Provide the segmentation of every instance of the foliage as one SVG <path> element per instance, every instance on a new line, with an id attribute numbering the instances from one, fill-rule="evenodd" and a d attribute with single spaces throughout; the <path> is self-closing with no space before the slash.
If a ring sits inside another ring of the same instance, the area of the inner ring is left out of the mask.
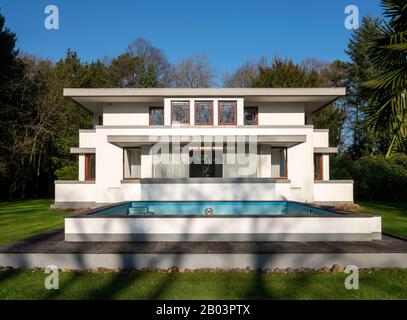
<path id="1" fill-rule="evenodd" d="M 370 200 L 397 201 L 407 202 L 407 154 L 395 154 L 388 158 L 383 155 L 372 155 L 364 156 L 356 160 L 346 155 L 334 157 L 332 163 L 331 179 L 354 179 L 354 188 L 355 198 L 359 200 Z"/>
<path id="2" fill-rule="evenodd" d="M 183 60 L 173 66 L 170 74 L 172 85 L 175 87 L 194 88 L 211 87 L 214 75 L 214 72 L 206 55 L 198 55 L 196 56 L 190 57 Z"/>
<path id="3" fill-rule="evenodd" d="M 364 94 L 369 104 L 367 111 L 368 121 L 372 126 L 375 132 L 387 134 L 391 140 L 387 150 L 386 157 L 406 143 L 407 135 L 407 4 L 405 0 L 382 0 L 381 4 L 384 10 L 384 15 L 387 19 L 376 33 L 371 38 L 369 45 L 369 57 L 374 67 L 379 73 L 363 83 L 367 90 Z"/>

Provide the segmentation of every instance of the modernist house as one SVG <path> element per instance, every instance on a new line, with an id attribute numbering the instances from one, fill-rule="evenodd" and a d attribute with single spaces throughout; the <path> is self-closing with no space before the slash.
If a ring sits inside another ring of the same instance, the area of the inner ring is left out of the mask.
<path id="1" fill-rule="evenodd" d="M 55 207 L 88 208 L 125 201 L 147 201 L 186 200 L 214 201 L 218 200 L 289 201 L 323 204 L 341 204 L 353 202 L 353 181 L 330 180 L 329 157 L 338 150 L 328 144 L 328 129 L 315 129 L 312 123 L 312 114 L 345 94 L 345 88 L 217 88 L 189 89 L 167 88 L 139 89 L 113 89 L 64 89 L 64 96 L 75 101 L 93 114 L 93 129 L 79 130 L 79 146 L 72 146 L 71 153 L 78 154 L 79 178 L 75 181 L 55 181 Z M 243 164 L 238 161 L 227 161 L 236 157 L 242 152 L 250 161 Z M 157 145 L 165 142 L 169 147 L 157 149 Z M 194 157 L 200 159 L 201 163 L 187 160 Z M 180 149 L 186 150 L 175 162 Z M 168 162 L 156 161 L 165 155 Z M 251 170 L 240 170 L 242 166 L 249 166 Z"/>

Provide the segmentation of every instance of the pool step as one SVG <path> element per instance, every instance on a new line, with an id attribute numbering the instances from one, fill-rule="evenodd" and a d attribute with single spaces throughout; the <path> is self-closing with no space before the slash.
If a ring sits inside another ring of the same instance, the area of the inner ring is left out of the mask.
<path id="1" fill-rule="evenodd" d="M 128 215 L 152 215 L 155 213 L 153 212 L 149 212 L 148 210 L 148 206 L 135 206 L 133 203 L 132 206 L 128 208 Z"/>

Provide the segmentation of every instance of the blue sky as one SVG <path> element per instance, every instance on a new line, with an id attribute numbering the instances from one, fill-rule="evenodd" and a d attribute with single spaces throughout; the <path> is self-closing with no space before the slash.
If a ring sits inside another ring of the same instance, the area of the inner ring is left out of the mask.
<path id="1" fill-rule="evenodd" d="M 271 58 L 275 55 L 290 58 L 298 62 L 311 56 L 323 60 L 346 59 L 345 48 L 351 32 L 344 27 L 345 16 L 344 9 L 349 3 L 359 7 L 360 18 L 368 14 L 378 17 L 381 13 L 379 0 L 235 0 L 207 0 L 203 1 L 191 0 L 80 0 L 0 0 L 1 11 L 6 18 L 6 25 L 16 33 L 18 38 L 17 45 L 21 51 L 56 60 L 64 56 L 67 49 L 70 48 L 77 51 L 82 60 L 89 61 L 105 56 L 113 57 L 123 52 L 131 41 L 138 37 L 144 37 L 165 52 L 170 61 L 174 62 L 190 55 L 206 53 L 214 66 L 219 72 L 232 71 L 247 59 L 255 59 L 262 56 Z M 60 30 L 50 30 L 44 29 L 44 8 L 51 3 L 57 5 L 60 12 Z"/>

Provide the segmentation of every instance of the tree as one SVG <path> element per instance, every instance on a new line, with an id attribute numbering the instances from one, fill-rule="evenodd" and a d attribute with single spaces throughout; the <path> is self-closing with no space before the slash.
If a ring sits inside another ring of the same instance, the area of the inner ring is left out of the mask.
<path id="1" fill-rule="evenodd" d="M 223 86 L 226 87 L 241 88 L 245 88 L 252 87 L 254 81 L 259 75 L 259 71 L 260 67 L 265 67 L 267 63 L 265 58 L 263 58 L 256 62 L 248 60 L 234 72 L 232 74 L 226 73 L 223 77 Z"/>
<path id="2" fill-rule="evenodd" d="M 187 88 L 196 88 L 209 87 L 213 84 L 214 71 L 206 55 L 197 55 L 185 59 L 176 64 L 172 68 L 171 75 L 172 85 L 176 87 Z"/>
<path id="3" fill-rule="evenodd" d="M 349 135 L 348 150 L 354 159 L 358 158 L 363 155 L 371 153 L 374 149 L 377 153 L 382 150 L 380 138 L 374 135 L 366 120 L 366 108 L 365 89 L 362 84 L 367 80 L 377 74 L 377 70 L 373 64 L 369 56 L 369 39 L 378 32 L 380 25 L 379 19 L 368 16 L 363 18 L 360 28 L 353 31 L 346 50 L 351 62 L 348 64 L 349 80 L 347 84 L 348 91 L 347 102 L 347 112 L 348 116 L 346 124 L 346 129 Z"/>
<path id="4" fill-rule="evenodd" d="M 141 70 L 144 74 L 144 76 L 149 73 L 150 77 L 154 75 L 155 80 L 158 86 L 168 86 L 169 80 L 170 65 L 163 51 L 159 48 L 155 47 L 148 41 L 143 38 L 136 38 L 128 47 L 126 51 L 131 57 L 139 59 L 139 63 L 143 66 Z"/>
<path id="5" fill-rule="evenodd" d="M 5 83 L 13 79 L 19 67 L 18 59 L 17 58 L 19 50 L 15 49 L 16 35 L 7 28 L 5 26 L 5 20 L 4 16 L 0 13 L 0 91 Z"/>
<path id="6" fill-rule="evenodd" d="M 290 60 L 277 57 L 273 59 L 271 66 L 260 66 L 259 75 L 253 82 L 253 87 L 279 87 L 283 88 L 298 87 L 318 87 L 322 85 L 317 71 L 313 69 L 308 70 Z"/>
<path id="7" fill-rule="evenodd" d="M 380 73 L 362 84 L 367 89 L 365 95 L 369 104 L 367 110 L 368 120 L 377 134 L 383 132 L 389 135 L 391 140 L 386 153 L 387 157 L 406 143 L 407 135 L 407 3 L 403 0 L 382 0 L 381 5 L 384 11 L 383 14 L 387 20 L 383 23 L 377 33 L 371 39 L 369 46 L 369 56 L 375 69 Z"/>

